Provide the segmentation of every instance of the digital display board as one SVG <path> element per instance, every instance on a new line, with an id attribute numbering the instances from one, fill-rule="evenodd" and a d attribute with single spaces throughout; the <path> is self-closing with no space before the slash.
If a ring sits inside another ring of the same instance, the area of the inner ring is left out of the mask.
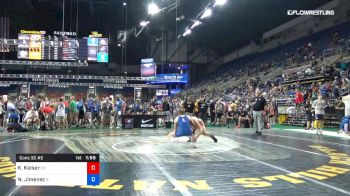
<path id="1" fill-rule="evenodd" d="M 69 35 L 75 35 L 74 32 L 61 32 L 59 36 L 56 31 L 53 36 L 45 34 L 47 33 L 43 31 L 30 31 L 22 30 L 18 35 L 18 48 L 17 57 L 18 59 L 37 60 L 46 60 L 69 61 L 77 61 L 75 60 L 89 61 L 105 63 L 109 61 L 108 49 L 109 39 L 100 37 L 91 37 L 78 39 L 66 36 Z"/>
<path id="2" fill-rule="evenodd" d="M 102 62 L 108 62 L 108 39 L 106 38 L 102 38 L 90 37 L 88 38 L 87 39 L 87 51 L 88 55 L 87 58 L 89 61 Z"/>
<path id="3" fill-rule="evenodd" d="M 168 96 L 169 94 L 168 90 L 166 89 L 159 89 L 161 90 L 156 90 L 156 96 Z"/>
<path id="4" fill-rule="evenodd" d="M 171 89 L 171 93 L 170 91 L 171 95 L 175 95 L 181 92 L 181 89 Z"/>
<path id="5" fill-rule="evenodd" d="M 77 53 L 78 43 L 76 39 L 74 39 L 64 38 L 62 44 L 62 60 L 73 61 L 77 59 Z"/>
<path id="6" fill-rule="evenodd" d="M 146 59 L 141 59 L 141 64 L 154 63 L 154 58 L 148 58 Z"/>
<path id="7" fill-rule="evenodd" d="M 98 49 L 97 58 L 97 62 L 108 62 L 108 39 L 106 38 L 98 38 Z"/>
<path id="8" fill-rule="evenodd" d="M 142 95 L 142 88 L 136 87 L 134 89 L 134 100 L 137 101 L 141 101 Z"/>
<path id="9" fill-rule="evenodd" d="M 19 34 L 18 37 L 18 55 L 17 53 L 18 59 L 29 59 L 29 48 L 30 38 L 30 34 Z"/>
<path id="10" fill-rule="evenodd" d="M 43 55 L 44 49 L 43 51 L 44 40 L 46 32 L 44 31 L 31 31 L 21 30 L 21 31 L 18 35 L 18 50 L 17 55 L 18 59 L 40 60 L 41 60 Z"/>
<path id="11" fill-rule="evenodd" d="M 149 63 L 145 64 L 141 64 L 141 77 L 156 77 L 156 64 L 152 63 Z"/>
<path id="12" fill-rule="evenodd" d="M 188 83 L 188 75 L 186 74 L 156 74 L 156 79 L 157 80 L 150 82 L 155 84 L 158 83 Z"/>

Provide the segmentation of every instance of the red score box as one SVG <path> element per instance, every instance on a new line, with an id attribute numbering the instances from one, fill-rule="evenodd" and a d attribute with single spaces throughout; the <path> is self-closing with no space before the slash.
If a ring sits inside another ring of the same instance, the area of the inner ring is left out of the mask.
<path id="1" fill-rule="evenodd" d="M 100 172 L 100 166 L 99 162 L 87 162 L 87 174 L 99 174 Z"/>

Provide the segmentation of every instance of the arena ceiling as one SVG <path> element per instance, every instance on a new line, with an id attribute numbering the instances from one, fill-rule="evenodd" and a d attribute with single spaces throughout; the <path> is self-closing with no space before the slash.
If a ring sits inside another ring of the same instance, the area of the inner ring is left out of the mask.
<path id="1" fill-rule="evenodd" d="M 292 9 L 313 9 L 331 0 L 228 0 L 226 5 L 217 9 L 211 17 L 204 21 L 204 24 L 194 30 L 192 34 L 184 39 L 197 46 L 210 48 L 222 55 L 227 53 L 247 43 L 251 40 L 258 42 L 264 32 L 288 21 L 294 18 L 286 14 L 287 10 Z M 128 29 L 139 26 L 139 22 L 147 18 L 147 6 L 151 0 L 78 0 L 79 7 L 78 32 L 80 36 L 86 36 L 92 31 L 97 30 L 105 35 L 115 38 L 118 31 L 124 30 L 126 26 L 125 9 L 122 2 L 127 2 L 128 6 L 128 15 L 127 19 L 128 25 Z M 10 16 L 11 37 L 15 38 L 21 29 L 30 29 L 52 31 L 62 29 L 62 0 L 0 0 L 0 15 Z M 162 28 L 169 29 L 179 35 L 183 33 L 187 25 L 190 25 L 191 21 L 209 2 L 209 0 L 178 0 L 179 2 L 177 9 L 170 9 L 151 18 L 151 22 L 147 29 L 137 38 L 131 37 L 128 46 L 129 59 L 139 61 L 139 57 L 145 55 L 146 46 L 150 39 L 160 37 Z M 77 0 L 65 0 L 65 31 L 76 31 L 76 20 Z M 152 0 L 160 5 L 160 7 L 164 7 L 174 4 L 175 0 Z M 176 23 L 175 17 L 185 16 L 180 21 Z M 117 54 L 113 59 L 118 62 Z"/>

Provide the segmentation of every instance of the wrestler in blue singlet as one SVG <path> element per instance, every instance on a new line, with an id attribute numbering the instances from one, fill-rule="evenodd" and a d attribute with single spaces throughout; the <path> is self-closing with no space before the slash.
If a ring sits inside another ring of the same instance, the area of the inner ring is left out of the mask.
<path id="1" fill-rule="evenodd" d="M 340 124 L 340 128 L 342 131 L 346 131 L 344 130 L 345 128 L 345 124 L 349 124 L 350 121 L 349 116 L 345 116 L 345 118 L 344 116 Z"/>
<path id="2" fill-rule="evenodd" d="M 175 132 L 176 137 L 189 136 L 193 135 L 192 134 L 192 130 L 190 120 L 186 115 L 184 116 L 180 116 L 178 117 L 176 133 Z"/>

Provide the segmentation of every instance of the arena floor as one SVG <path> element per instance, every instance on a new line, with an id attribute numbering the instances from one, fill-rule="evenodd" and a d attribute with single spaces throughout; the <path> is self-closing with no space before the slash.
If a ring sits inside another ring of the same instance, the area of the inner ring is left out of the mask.
<path id="1" fill-rule="evenodd" d="M 262 136 L 256 136 L 252 129 L 209 128 L 209 131 L 218 137 L 219 142 L 215 143 L 209 138 L 203 137 L 199 138 L 196 148 L 191 147 L 186 138 L 180 138 L 169 141 L 165 136 L 169 130 L 160 129 L 156 130 L 78 130 L 16 134 L 0 133 L 0 195 L 136 195 L 299 195 L 350 195 L 350 140 L 339 138 L 287 131 L 273 130 L 264 131 Z M 99 153 L 101 158 L 101 185 L 96 187 L 27 187 L 15 186 L 15 153 Z"/>

